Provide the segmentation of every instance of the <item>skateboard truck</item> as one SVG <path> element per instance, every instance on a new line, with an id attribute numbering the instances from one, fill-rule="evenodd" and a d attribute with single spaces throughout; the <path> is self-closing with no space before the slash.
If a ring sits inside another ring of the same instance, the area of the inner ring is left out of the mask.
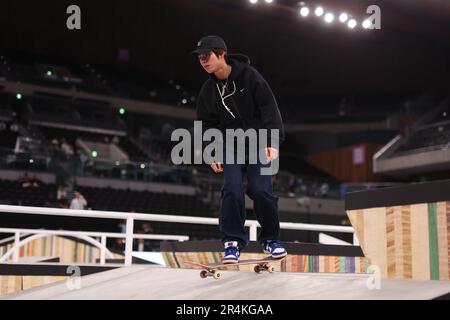
<path id="1" fill-rule="evenodd" d="M 220 271 L 219 273 L 218 270 L 211 268 L 212 269 L 206 268 L 200 272 L 200 277 L 204 279 L 208 277 L 212 277 L 217 280 L 221 277 Z M 262 263 L 254 266 L 253 271 L 259 274 L 263 271 L 267 271 L 272 274 L 275 270 L 274 266 L 271 265 L 267 263 Z M 233 266 L 233 264 L 229 264 L 224 267 L 229 266 Z"/>
<path id="2" fill-rule="evenodd" d="M 261 273 L 262 271 L 266 271 L 272 274 L 275 270 L 275 267 L 270 263 L 274 261 L 280 261 L 284 259 L 274 259 L 269 257 L 262 259 L 258 259 L 244 260 L 237 263 L 232 263 L 226 264 L 220 263 L 206 264 L 202 264 L 195 262 L 189 261 L 185 261 L 186 264 L 192 265 L 201 268 L 200 277 L 203 278 L 212 277 L 217 280 L 222 276 L 218 270 L 220 268 L 234 267 L 235 266 L 254 264 L 255 265 L 253 269 L 255 273 Z"/>
<path id="3" fill-rule="evenodd" d="M 212 270 L 202 270 L 200 273 L 200 277 L 202 278 L 206 278 L 210 276 L 217 280 L 221 277 L 221 273 L 214 269 L 210 269 Z"/>
<path id="4" fill-rule="evenodd" d="M 262 263 L 264 264 L 259 264 L 254 266 L 254 271 L 259 274 L 262 271 L 268 271 L 269 273 L 273 273 L 275 270 L 274 266 L 271 265 L 267 263 Z"/>

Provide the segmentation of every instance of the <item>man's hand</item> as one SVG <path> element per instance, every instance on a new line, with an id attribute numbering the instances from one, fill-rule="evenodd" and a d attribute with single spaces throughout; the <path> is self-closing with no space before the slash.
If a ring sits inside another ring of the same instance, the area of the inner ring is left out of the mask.
<path id="1" fill-rule="evenodd" d="M 223 167 L 221 163 L 217 162 L 213 162 L 211 165 L 211 167 L 215 173 L 219 173 L 223 172 Z"/>
<path id="2" fill-rule="evenodd" d="M 269 162 L 278 158 L 278 150 L 274 148 L 270 147 L 267 147 L 265 150 L 265 152 L 267 159 Z"/>

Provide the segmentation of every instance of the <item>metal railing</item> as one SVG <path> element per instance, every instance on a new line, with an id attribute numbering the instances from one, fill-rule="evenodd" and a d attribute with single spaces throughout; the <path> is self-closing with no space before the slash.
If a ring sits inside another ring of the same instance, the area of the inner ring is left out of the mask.
<path id="1" fill-rule="evenodd" d="M 0 212 L 19 214 L 29 214 L 74 217 L 83 217 L 126 220 L 126 234 L 121 234 L 125 239 L 125 265 L 129 267 L 132 263 L 132 255 L 133 239 L 140 235 L 133 234 L 134 220 L 143 221 L 195 224 L 218 225 L 218 218 L 209 218 L 186 216 L 178 216 L 162 214 L 134 213 L 117 212 L 113 211 L 79 210 L 39 207 L 0 205 Z M 353 233 L 353 244 L 358 246 L 358 240 L 352 227 L 344 226 L 338 226 L 298 223 L 281 222 L 280 227 L 281 229 L 313 231 L 348 233 Z M 257 241 L 257 228 L 260 226 L 257 220 L 247 220 L 245 226 L 250 228 L 249 233 L 249 237 L 250 241 Z M 82 232 L 86 236 L 89 232 Z M 23 232 L 30 232 L 29 229 Z"/>
<path id="2" fill-rule="evenodd" d="M 6 262 L 11 255 L 13 256 L 12 261 L 17 263 L 19 260 L 19 249 L 26 244 L 37 239 L 48 236 L 68 236 L 77 238 L 85 241 L 100 249 L 100 264 L 104 266 L 107 255 L 111 260 L 113 257 L 112 253 L 108 250 L 106 246 L 108 238 L 125 238 L 127 234 L 119 233 L 94 232 L 51 230 L 43 230 L 8 228 L 0 228 L 0 233 L 9 233 L 14 234 L 13 239 L 14 243 L 13 247 L 0 257 L 0 263 Z M 189 240 L 189 236 L 177 235 L 168 235 L 152 234 L 148 235 L 140 234 L 133 234 L 131 238 L 136 239 L 161 240 L 171 240 L 184 241 Z M 21 239 L 22 236 L 27 236 L 29 235 L 33 235 L 22 240 Z M 53 256 L 54 247 L 52 247 L 51 250 Z M 94 238 L 99 238 L 100 242 L 97 240 Z M 55 245 L 53 241 L 51 245 Z"/>

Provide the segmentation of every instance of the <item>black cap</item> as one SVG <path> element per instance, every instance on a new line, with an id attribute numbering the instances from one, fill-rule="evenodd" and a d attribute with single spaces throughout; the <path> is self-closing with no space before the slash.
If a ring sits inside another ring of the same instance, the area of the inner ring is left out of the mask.
<path id="1" fill-rule="evenodd" d="M 196 55 L 209 52 L 214 49 L 222 49 L 226 51 L 227 51 L 227 47 L 224 41 L 221 37 L 212 35 L 210 36 L 206 36 L 201 39 L 200 40 L 197 44 L 197 49 L 191 52 L 192 55 Z"/>

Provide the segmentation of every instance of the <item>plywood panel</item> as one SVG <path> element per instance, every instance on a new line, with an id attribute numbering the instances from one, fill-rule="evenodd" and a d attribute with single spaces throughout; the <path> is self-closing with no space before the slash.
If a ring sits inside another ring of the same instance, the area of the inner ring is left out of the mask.
<path id="1" fill-rule="evenodd" d="M 412 260 L 413 261 L 412 270 L 413 278 L 419 280 L 427 280 L 430 278 L 429 251 L 428 226 L 428 204 L 419 204 L 417 205 L 412 205 L 410 213 L 411 217 L 411 238 Z"/>
<path id="2" fill-rule="evenodd" d="M 368 247 L 366 257 L 368 257 L 370 265 L 375 265 L 380 268 L 382 277 L 387 277 L 388 273 L 387 258 L 387 235 L 385 231 L 386 225 L 386 208 L 373 208 L 368 210 L 367 210 L 364 222 L 364 226 L 366 235 L 364 241 L 364 245 Z"/>
<path id="3" fill-rule="evenodd" d="M 439 276 L 441 280 L 449 280 L 449 263 L 448 256 L 449 258 L 448 252 L 449 248 L 448 237 L 448 227 L 449 223 L 447 219 L 449 211 L 447 211 L 447 202 L 439 202 L 437 205 L 438 232 L 438 239 L 439 261 Z"/>
<path id="4" fill-rule="evenodd" d="M 346 211 L 359 239 L 361 247 L 370 264 L 379 266 L 383 277 L 423 280 L 450 280 L 450 262 L 449 258 L 450 242 L 450 202 L 439 202 L 408 205 L 380 208 L 372 208 Z"/>

